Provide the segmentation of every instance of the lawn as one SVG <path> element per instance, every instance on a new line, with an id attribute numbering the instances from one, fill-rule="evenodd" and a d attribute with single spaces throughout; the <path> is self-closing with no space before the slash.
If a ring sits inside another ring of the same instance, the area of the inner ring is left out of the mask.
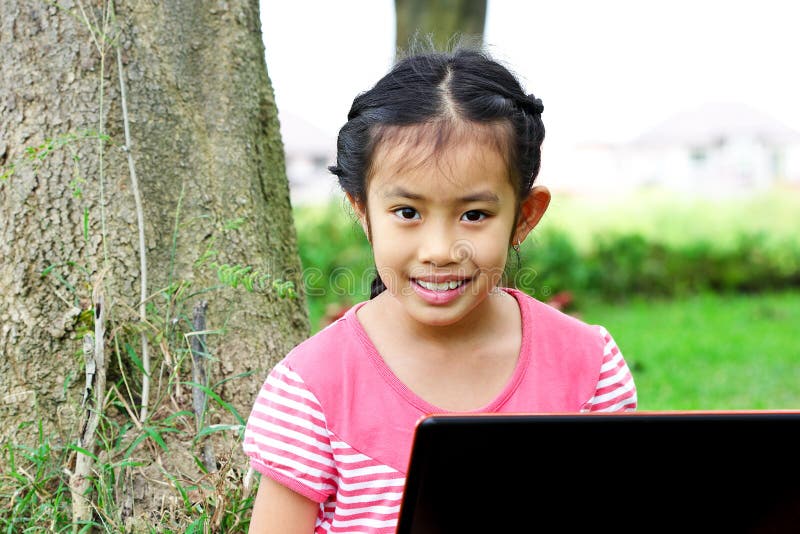
<path id="1" fill-rule="evenodd" d="M 800 322 L 800 290 L 771 294 L 745 295 L 702 294 L 674 300 L 660 301 L 644 298 L 633 299 L 624 304 L 585 303 L 581 314 L 582 320 L 603 325 L 611 332 L 633 371 L 639 395 L 639 408 L 643 410 L 706 409 L 800 409 L 800 343 L 797 336 L 797 326 Z"/>

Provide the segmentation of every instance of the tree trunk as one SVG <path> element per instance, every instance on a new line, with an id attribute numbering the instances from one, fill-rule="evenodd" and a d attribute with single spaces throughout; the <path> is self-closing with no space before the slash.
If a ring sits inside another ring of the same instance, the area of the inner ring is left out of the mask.
<path id="1" fill-rule="evenodd" d="M 436 50 L 446 50 L 451 48 L 455 40 L 462 37 L 481 44 L 483 37 L 487 4 L 486 0 L 440 0 L 432 2 L 428 0 L 395 0 L 396 24 L 396 45 L 398 50 L 408 50 L 418 39 L 426 46 L 432 44 Z"/>
<path id="2" fill-rule="evenodd" d="M 58 5 L 32 0 L 1 0 L 0 9 L 0 127 L 0 321 L 0 442 L 36 440 L 35 428 L 23 424 L 42 421 L 45 435 L 57 435 L 61 443 L 73 442 L 85 417 L 83 335 L 93 331 L 93 289 L 102 286 L 106 305 L 109 386 L 131 387 L 130 411 L 140 414 L 143 353 L 138 333 L 145 332 L 152 355 L 150 404 L 152 417 L 191 407 L 191 373 L 186 366 L 193 307 L 201 299 L 208 302 L 207 322 L 208 380 L 214 392 L 245 418 L 268 369 L 308 333 L 296 241 L 275 103 L 265 64 L 257 0 L 138 2 L 58 1 Z M 142 200 L 148 284 L 148 322 L 139 321 L 141 269 L 136 206 L 127 149 L 132 157 Z M 218 274 L 235 286 L 233 270 L 224 265 L 239 266 L 239 279 L 255 272 L 273 276 L 254 290 L 219 286 Z M 120 53 L 132 142 L 126 148 L 116 46 Z M 298 298 L 280 297 L 271 280 L 294 281 Z M 236 421 L 221 409 L 215 422 Z"/>

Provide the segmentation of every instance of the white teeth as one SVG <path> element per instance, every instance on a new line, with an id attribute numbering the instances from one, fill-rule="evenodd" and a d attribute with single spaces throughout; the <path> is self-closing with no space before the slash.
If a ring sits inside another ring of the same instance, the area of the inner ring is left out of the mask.
<path id="1" fill-rule="evenodd" d="M 421 286 L 426 289 L 434 291 L 442 291 L 455 289 L 463 284 L 464 282 L 463 280 L 457 281 L 453 281 L 438 283 L 433 283 L 420 280 L 415 281 Z"/>

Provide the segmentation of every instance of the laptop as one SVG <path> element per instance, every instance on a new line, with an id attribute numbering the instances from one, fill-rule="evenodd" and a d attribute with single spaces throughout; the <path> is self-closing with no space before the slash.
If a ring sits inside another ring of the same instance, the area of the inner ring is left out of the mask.
<path id="1" fill-rule="evenodd" d="M 617 413 L 553 414 L 434 414 L 421 419 L 416 426 L 397 529 L 397 534 L 462 533 L 595 532 L 634 533 L 680 532 L 747 533 L 800 533 L 800 411 L 674 412 L 639 412 Z"/>

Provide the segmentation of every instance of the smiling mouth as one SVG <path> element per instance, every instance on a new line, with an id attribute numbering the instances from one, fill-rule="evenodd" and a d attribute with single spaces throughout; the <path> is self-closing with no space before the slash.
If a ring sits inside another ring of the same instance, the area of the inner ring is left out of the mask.
<path id="1" fill-rule="evenodd" d="M 432 291 L 444 291 L 453 290 L 458 288 L 469 281 L 467 280 L 455 280 L 444 282 L 437 283 L 424 281 L 423 280 L 415 279 L 414 282 L 425 289 Z"/>

